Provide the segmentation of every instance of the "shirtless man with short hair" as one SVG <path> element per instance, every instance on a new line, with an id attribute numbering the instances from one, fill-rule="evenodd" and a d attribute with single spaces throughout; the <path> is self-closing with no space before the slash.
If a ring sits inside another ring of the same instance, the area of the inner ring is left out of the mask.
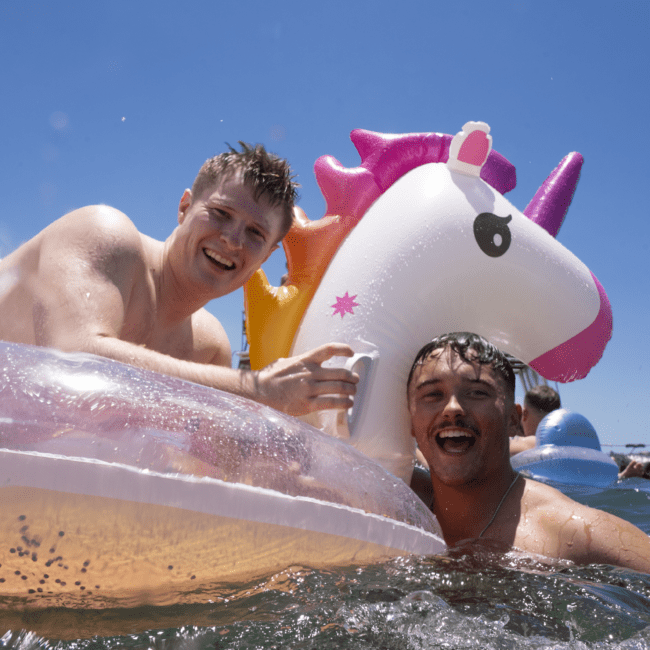
<path id="1" fill-rule="evenodd" d="M 534 448 L 536 444 L 536 431 L 539 424 L 550 412 L 561 408 L 561 402 L 559 394 L 549 386 L 543 384 L 535 386 L 526 392 L 521 417 L 521 427 L 523 431 L 523 436 L 515 436 L 510 439 L 510 456 Z"/>
<path id="2" fill-rule="evenodd" d="M 650 573 L 650 538 L 632 524 L 610 514 L 578 504 L 552 487 L 523 477 L 512 469 L 509 458 L 508 436 L 519 427 L 519 415 L 514 403 L 515 381 L 514 373 L 505 355 L 480 336 L 468 333 L 455 333 L 436 338 L 418 353 L 408 380 L 408 397 L 413 433 L 430 468 L 433 491 L 432 509 L 440 524 L 447 544 L 453 546 L 464 540 L 485 538 L 504 546 L 550 558 L 563 559 L 580 564 L 603 563 Z"/>
<path id="3" fill-rule="evenodd" d="M 178 225 L 164 243 L 140 233 L 128 216 L 113 208 L 99 205 L 80 208 L 57 220 L 0 262 L 0 340 L 96 354 L 247 397 L 294 415 L 330 408 L 350 408 L 358 377 L 346 370 L 322 368 L 321 363 L 333 356 L 352 356 L 352 350 L 347 345 L 331 343 L 293 358 L 279 360 L 257 372 L 232 369 L 230 344 L 220 322 L 203 307 L 211 300 L 240 288 L 272 253 L 291 226 L 296 190 L 287 162 L 257 147 L 242 144 L 242 152 L 231 150 L 205 162 L 191 188 L 184 191 L 178 207 Z"/>
<path id="4" fill-rule="evenodd" d="M 527 391 L 524 399 L 521 422 L 524 433 L 526 437 L 535 436 L 539 424 L 547 415 L 553 411 L 561 408 L 561 400 L 559 394 L 552 388 L 546 385 L 540 384 Z"/>

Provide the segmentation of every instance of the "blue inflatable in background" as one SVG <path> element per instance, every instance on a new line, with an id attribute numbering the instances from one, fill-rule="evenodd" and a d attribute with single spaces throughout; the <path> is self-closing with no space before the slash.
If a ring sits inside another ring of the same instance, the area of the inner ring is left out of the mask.
<path id="1" fill-rule="evenodd" d="M 537 446 L 550 445 L 588 448 L 601 451 L 601 447 L 597 433 L 589 421 L 579 413 L 572 412 L 567 409 L 557 409 L 546 416 L 539 424 L 536 433 Z"/>
<path id="2" fill-rule="evenodd" d="M 517 454 L 510 459 L 513 468 L 536 480 L 556 482 L 571 485 L 585 485 L 599 487 L 605 487 L 618 479 L 618 465 L 610 456 L 602 452 L 598 436 L 593 426 L 584 416 L 566 409 L 558 409 L 548 414 L 539 424 L 536 433 L 537 447 Z"/>

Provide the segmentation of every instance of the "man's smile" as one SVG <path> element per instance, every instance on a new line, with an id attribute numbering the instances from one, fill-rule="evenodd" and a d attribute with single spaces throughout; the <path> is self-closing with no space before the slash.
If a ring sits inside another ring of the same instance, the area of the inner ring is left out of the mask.
<path id="1" fill-rule="evenodd" d="M 448 426 L 437 432 L 435 436 L 436 443 L 445 453 L 454 454 L 461 454 L 466 452 L 473 447 L 477 439 L 478 433 L 467 427 Z"/>
<path id="2" fill-rule="evenodd" d="M 235 263 L 223 257 L 214 251 L 204 247 L 203 251 L 205 254 L 215 265 L 224 270 L 231 270 L 235 269 Z"/>

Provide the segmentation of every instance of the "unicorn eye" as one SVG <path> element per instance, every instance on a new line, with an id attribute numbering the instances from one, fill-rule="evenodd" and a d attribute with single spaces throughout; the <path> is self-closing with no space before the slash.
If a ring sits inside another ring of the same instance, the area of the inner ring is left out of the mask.
<path id="1" fill-rule="evenodd" d="M 500 217 L 491 213 L 481 213 L 476 218 L 473 226 L 475 239 L 481 250 L 487 255 L 491 257 L 498 257 L 503 255 L 509 248 L 511 241 L 511 233 L 507 224 L 512 220 L 512 216 Z"/>

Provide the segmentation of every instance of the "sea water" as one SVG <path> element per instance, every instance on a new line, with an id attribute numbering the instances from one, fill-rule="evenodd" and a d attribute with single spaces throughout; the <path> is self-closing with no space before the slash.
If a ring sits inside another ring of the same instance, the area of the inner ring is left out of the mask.
<path id="1" fill-rule="evenodd" d="M 470 551 L 461 549 L 444 556 L 397 558 L 383 563 L 328 571 L 316 571 L 296 565 L 262 580 L 205 593 L 205 604 L 94 613 L 54 612 L 61 618 L 70 617 L 71 637 L 87 637 L 86 625 L 96 625 L 98 616 L 128 630 L 128 621 L 143 618 L 151 622 L 149 632 L 125 634 L 61 641 L 40 637 L 28 629 L 9 631 L 0 638 L 0 648 L 89 649 L 115 648 L 177 650 L 308 649 L 402 650 L 431 648 L 448 650 L 511 649 L 515 650 L 588 649 L 650 649 L 650 576 L 607 566 L 578 567 L 562 563 L 552 566 L 512 554 L 505 561 L 487 545 Z M 622 480 L 605 489 L 574 486 L 555 486 L 576 500 L 625 518 L 650 535 L 650 481 L 638 478 Z"/>

